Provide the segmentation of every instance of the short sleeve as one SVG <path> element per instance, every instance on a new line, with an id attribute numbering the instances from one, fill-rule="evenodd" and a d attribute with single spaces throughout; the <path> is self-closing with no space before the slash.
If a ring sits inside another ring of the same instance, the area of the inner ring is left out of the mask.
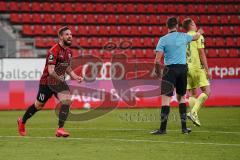
<path id="1" fill-rule="evenodd" d="M 201 35 L 199 39 L 197 41 L 197 47 L 198 49 L 205 48 L 204 41 L 204 37 Z"/>
<path id="2" fill-rule="evenodd" d="M 186 33 L 184 33 L 184 36 L 186 40 L 186 43 L 188 43 L 192 41 L 193 38 L 194 37 Z"/>
<path id="3" fill-rule="evenodd" d="M 163 40 L 160 38 L 157 45 L 155 50 L 160 52 L 164 52 L 164 47 Z"/>
<path id="4" fill-rule="evenodd" d="M 49 50 L 47 54 L 47 64 L 51 65 L 55 65 L 57 61 L 57 52 L 53 50 Z"/>

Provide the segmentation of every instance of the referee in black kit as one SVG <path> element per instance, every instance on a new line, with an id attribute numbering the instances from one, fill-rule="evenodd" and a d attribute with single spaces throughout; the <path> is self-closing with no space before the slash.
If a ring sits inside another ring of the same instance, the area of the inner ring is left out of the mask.
<path id="1" fill-rule="evenodd" d="M 176 90 L 177 95 L 177 99 L 179 103 L 179 111 L 181 120 L 182 130 L 182 134 L 187 134 L 191 132 L 191 129 L 188 129 L 186 125 L 186 105 L 185 101 L 184 96 L 186 92 L 187 80 L 186 52 L 187 44 L 192 41 L 197 40 L 203 32 L 201 28 L 193 37 L 185 33 L 177 32 L 178 24 L 178 19 L 175 17 L 169 17 L 166 24 L 168 28 L 168 34 L 160 38 L 156 48 L 155 71 L 158 76 L 161 75 L 160 66 L 160 62 L 162 57 L 164 57 L 164 65 L 165 67 L 163 73 L 161 89 L 162 98 L 161 119 L 161 124 L 159 129 L 151 132 L 151 134 L 166 134 L 166 130 L 168 117 L 170 110 L 170 104 L 171 96 L 173 96 L 173 91 L 167 93 L 166 89 L 169 88 L 168 83 L 172 84 Z"/>

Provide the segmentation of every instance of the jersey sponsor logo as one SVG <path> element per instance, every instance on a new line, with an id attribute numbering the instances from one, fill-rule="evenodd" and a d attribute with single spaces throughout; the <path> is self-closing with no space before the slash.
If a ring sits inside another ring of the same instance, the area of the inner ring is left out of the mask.
<path id="1" fill-rule="evenodd" d="M 51 62 L 54 60 L 54 55 L 51 53 L 49 56 L 48 60 Z"/>

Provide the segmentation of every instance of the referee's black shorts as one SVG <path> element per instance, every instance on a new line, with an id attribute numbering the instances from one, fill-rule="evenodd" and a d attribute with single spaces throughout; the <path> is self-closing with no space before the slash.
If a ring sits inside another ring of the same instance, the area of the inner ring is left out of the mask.
<path id="1" fill-rule="evenodd" d="M 164 95 L 169 96 L 173 96 L 173 90 L 169 91 L 169 83 L 176 88 L 176 93 L 179 95 L 183 96 L 186 94 L 187 82 L 187 65 L 179 64 L 171 64 L 173 65 L 169 65 L 165 66 L 163 73 L 161 88 L 161 94 Z"/>
<path id="2" fill-rule="evenodd" d="M 52 97 L 53 94 L 58 99 L 57 94 L 64 91 L 69 91 L 69 88 L 66 82 L 61 82 L 63 83 L 60 83 L 56 85 L 41 84 L 40 83 L 38 92 L 37 96 L 37 100 L 42 103 L 46 103 L 48 100 L 48 99 Z"/>

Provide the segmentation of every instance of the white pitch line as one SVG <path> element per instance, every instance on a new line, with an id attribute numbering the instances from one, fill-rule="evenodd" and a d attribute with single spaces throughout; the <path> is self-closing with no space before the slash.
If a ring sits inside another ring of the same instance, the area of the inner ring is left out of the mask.
<path id="1" fill-rule="evenodd" d="M 142 139 L 131 139 L 113 138 L 78 138 L 80 137 L 72 138 L 69 137 L 67 138 L 48 137 L 31 137 L 27 136 L 23 137 L 19 136 L 0 136 L 0 138 L 14 138 L 31 139 L 45 139 L 62 140 L 87 140 L 100 141 L 104 141 L 108 140 L 110 141 L 133 142 L 140 142 L 157 143 L 174 144 L 182 144 L 199 145 L 205 145 L 222 146 L 229 146 L 240 147 L 240 144 L 236 144 L 220 143 L 212 143 L 194 142 L 174 141 L 160 141 L 156 140 Z"/>
<path id="2" fill-rule="evenodd" d="M 67 128 L 65 129 L 74 130 L 94 130 L 111 131 L 149 131 L 151 130 L 145 129 L 133 129 L 125 128 L 127 129 L 121 128 L 79 128 L 75 127 L 77 128 Z M 198 131 L 194 130 L 191 132 L 202 133 L 210 133 L 227 134 L 235 134 L 240 135 L 240 132 L 234 131 L 230 132 L 224 131 L 216 131 L 202 130 Z M 29 128 L 31 127 L 27 128 L 27 129 L 34 130 L 54 130 L 57 128 Z M 166 131 L 173 132 L 180 132 L 180 130 L 168 130 Z M 6 128 L 9 129 L 17 129 L 15 128 Z M 7 129 L 5 128 L 0 128 L 1 129 Z"/>

